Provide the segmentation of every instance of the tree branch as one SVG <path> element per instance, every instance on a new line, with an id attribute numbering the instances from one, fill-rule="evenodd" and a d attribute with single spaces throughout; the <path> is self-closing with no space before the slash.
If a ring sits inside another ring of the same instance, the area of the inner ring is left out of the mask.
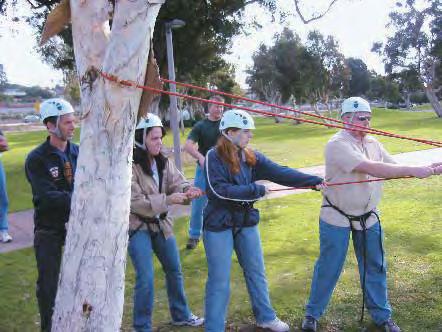
<path id="1" fill-rule="evenodd" d="M 54 2 L 50 0 L 48 1 L 40 1 L 40 4 L 37 5 L 35 4 L 30 0 L 26 0 L 30 5 L 33 9 L 39 9 L 45 7 L 49 9 L 51 9 L 54 4 Z"/>
<path id="2" fill-rule="evenodd" d="M 333 5 L 339 1 L 337 0 L 332 0 L 329 4 L 328 8 L 321 14 L 319 14 L 308 19 L 305 18 L 301 11 L 299 7 L 299 0 L 293 0 L 295 5 L 295 9 L 297 13 L 301 19 L 304 24 L 307 24 L 313 21 L 317 20 L 321 18 L 330 11 Z"/>

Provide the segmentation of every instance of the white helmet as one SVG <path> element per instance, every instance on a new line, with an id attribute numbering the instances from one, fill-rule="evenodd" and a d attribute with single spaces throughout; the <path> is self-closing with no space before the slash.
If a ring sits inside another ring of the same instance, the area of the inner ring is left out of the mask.
<path id="1" fill-rule="evenodd" d="M 363 112 L 367 112 L 371 113 L 371 109 L 369 103 L 365 99 L 358 97 L 351 97 L 344 100 L 341 107 L 341 118 L 344 114 L 349 113 Z"/>
<path id="2" fill-rule="evenodd" d="M 54 116 L 58 117 L 62 115 L 73 113 L 74 113 L 74 110 L 71 104 L 65 100 L 60 98 L 54 98 L 46 100 L 40 104 L 40 117 L 42 122 L 49 117 L 53 117 Z"/>
<path id="3" fill-rule="evenodd" d="M 143 141 L 138 143 L 135 139 L 135 145 L 140 148 L 144 150 L 147 150 L 145 143 L 147 129 L 153 127 L 159 127 L 163 128 L 163 125 L 160 118 L 156 115 L 149 112 L 145 118 L 141 118 L 137 126 L 136 125 L 136 130 L 143 129 Z"/>
<path id="4" fill-rule="evenodd" d="M 136 130 L 141 129 L 143 129 L 153 127 L 163 127 L 163 125 L 160 118 L 156 115 L 151 113 L 148 113 L 146 117 L 147 118 L 141 118 L 137 126 L 136 125 Z"/>
<path id="5" fill-rule="evenodd" d="M 253 118 L 246 112 L 241 110 L 230 110 L 224 113 L 221 120 L 219 129 L 222 131 L 228 128 L 249 129 L 255 129 L 254 122 Z"/>

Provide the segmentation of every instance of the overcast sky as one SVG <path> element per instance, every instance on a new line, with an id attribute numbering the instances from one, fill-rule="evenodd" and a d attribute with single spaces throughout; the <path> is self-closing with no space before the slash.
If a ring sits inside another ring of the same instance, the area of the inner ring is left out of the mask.
<path id="1" fill-rule="evenodd" d="M 305 25 L 294 15 L 289 14 L 294 13 L 292 0 L 279 0 L 279 6 L 284 9 L 289 15 L 282 24 L 278 17 L 272 22 L 270 15 L 264 10 L 253 4 L 246 9 L 245 21 L 250 23 L 254 17 L 262 25 L 262 29 L 246 29 L 247 35 L 243 34 L 235 38 L 232 45 L 231 53 L 224 58 L 235 65 L 237 81 L 244 87 L 246 76 L 244 72 L 248 66 L 252 65 L 251 56 L 261 43 L 269 45 L 273 42 L 275 34 L 281 32 L 285 25 L 300 35 L 304 41 L 308 31 L 315 29 L 326 35 L 333 35 L 339 42 L 343 54 L 347 57 L 355 57 L 363 59 L 370 69 L 383 73 L 383 66 L 376 55 L 370 52 L 373 42 L 385 40 L 388 32 L 385 26 L 388 20 L 388 14 L 394 6 L 395 0 L 340 0 L 324 18 L 313 23 Z M 27 85 L 53 86 L 62 81 L 62 75 L 60 71 L 55 71 L 43 62 L 35 50 L 37 46 L 32 29 L 24 22 L 15 23 L 3 20 L 0 24 L 0 62 L 4 66 L 9 82 Z M 329 0 L 315 0 L 314 4 L 315 8 L 303 8 L 307 14 L 326 5 Z M 28 12 L 25 0 L 19 0 L 19 8 L 14 14 L 20 16 L 24 15 Z M 304 4 L 313 2 L 305 0 Z"/>

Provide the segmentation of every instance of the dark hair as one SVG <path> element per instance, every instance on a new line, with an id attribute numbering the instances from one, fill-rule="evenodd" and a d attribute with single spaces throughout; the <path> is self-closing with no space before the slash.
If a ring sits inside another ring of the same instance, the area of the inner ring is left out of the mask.
<path id="1" fill-rule="evenodd" d="M 151 167 L 151 164 L 149 156 L 149 152 L 140 148 L 135 145 L 133 152 L 133 160 L 134 164 L 139 164 L 146 175 L 152 176 L 153 174 Z M 167 162 L 167 158 L 160 152 L 160 154 L 154 157 L 158 168 L 158 172 L 161 173 L 164 169 Z M 144 129 L 137 129 L 135 132 L 135 141 L 142 144 L 143 140 Z M 146 136 L 151 130 L 155 127 L 150 127 L 146 129 Z M 166 133 L 164 127 L 161 127 L 162 131 L 162 137 L 164 137 Z"/>
<path id="2" fill-rule="evenodd" d="M 44 124 L 46 125 L 48 122 L 53 124 L 55 127 L 57 123 L 58 116 L 51 116 L 46 118 L 43 121 Z"/>

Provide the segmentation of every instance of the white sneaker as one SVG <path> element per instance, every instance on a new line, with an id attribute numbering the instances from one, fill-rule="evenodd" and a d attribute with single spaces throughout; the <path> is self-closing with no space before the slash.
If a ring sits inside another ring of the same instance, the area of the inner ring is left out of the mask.
<path id="1" fill-rule="evenodd" d="M 278 318 L 276 317 L 273 321 L 257 324 L 257 326 L 261 328 L 268 329 L 274 332 L 285 332 L 289 331 L 290 328 L 288 324 L 282 321 Z"/>
<path id="2" fill-rule="evenodd" d="M 204 324 L 204 318 L 199 317 L 193 314 L 191 314 L 189 318 L 187 320 L 183 321 L 172 321 L 171 324 L 177 326 L 190 326 L 195 327 L 200 326 Z"/>
<path id="3" fill-rule="evenodd" d="M 7 231 L 1 231 L 0 234 L 0 241 L 4 243 L 7 243 L 12 241 L 12 237 L 9 235 Z"/>

